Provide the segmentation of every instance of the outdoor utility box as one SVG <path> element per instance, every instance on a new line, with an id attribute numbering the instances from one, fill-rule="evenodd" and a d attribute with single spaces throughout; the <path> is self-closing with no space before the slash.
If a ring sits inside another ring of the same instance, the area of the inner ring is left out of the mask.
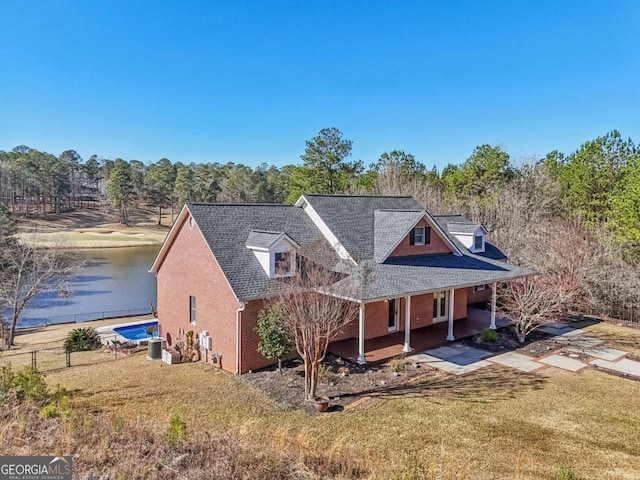
<path id="1" fill-rule="evenodd" d="M 164 339 L 159 337 L 155 337 L 157 338 L 152 338 L 148 340 L 148 349 L 147 358 L 153 360 L 162 359 L 162 354 Z"/>

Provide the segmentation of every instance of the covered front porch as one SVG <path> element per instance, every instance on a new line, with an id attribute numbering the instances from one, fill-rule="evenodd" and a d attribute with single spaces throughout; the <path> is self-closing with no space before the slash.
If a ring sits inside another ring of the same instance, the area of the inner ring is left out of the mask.
<path id="1" fill-rule="evenodd" d="M 409 351 L 420 352 L 443 345 L 454 339 L 460 339 L 467 338 L 480 333 L 489 328 L 500 328 L 509 324 L 509 320 L 495 316 L 491 311 L 468 308 L 466 318 L 454 321 L 450 324 L 446 322 L 410 330 L 409 340 L 410 350 L 406 348 L 407 344 L 407 334 L 402 331 L 366 340 L 361 347 L 358 338 L 351 338 L 334 342 L 329 345 L 328 351 L 337 356 L 359 363 L 378 362 L 398 356 Z M 455 337 L 451 335 L 451 326 Z M 364 349 L 364 356 L 360 351 Z"/>

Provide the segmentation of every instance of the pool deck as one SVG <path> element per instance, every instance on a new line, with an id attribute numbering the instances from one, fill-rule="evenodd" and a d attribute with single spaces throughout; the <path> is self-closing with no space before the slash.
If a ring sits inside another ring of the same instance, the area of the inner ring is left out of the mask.
<path id="1" fill-rule="evenodd" d="M 157 323 L 157 319 L 149 319 L 147 320 L 139 321 L 115 324 L 99 327 L 95 329 L 101 341 L 105 345 L 114 340 L 123 343 L 132 343 L 139 344 L 148 340 L 149 339 L 132 340 L 122 336 L 114 330 L 116 328 L 125 327 L 148 324 L 153 322 Z"/>

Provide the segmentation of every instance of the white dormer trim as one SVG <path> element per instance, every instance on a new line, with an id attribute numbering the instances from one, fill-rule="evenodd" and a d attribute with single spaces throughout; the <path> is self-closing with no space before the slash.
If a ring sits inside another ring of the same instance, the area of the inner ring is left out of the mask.
<path id="1" fill-rule="evenodd" d="M 256 258 L 267 275 L 271 278 L 282 278 L 295 276 L 296 268 L 296 250 L 300 248 L 298 244 L 283 232 L 268 248 L 251 246 L 247 245 L 248 249 L 252 250 Z M 290 270 L 286 273 L 278 273 L 276 267 L 276 254 L 287 253 L 290 255 Z"/>
<path id="2" fill-rule="evenodd" d="M 340 258 L 350 261 L 355 265 L 357 265 L 356 261 L 352 258 L 350 254 L 333 233 L 315 210 L 307 200 L 303 194 L 296 202 L 295 205 L 302 208 L 337 253 Z"/>
<path id="3" fill-rule="evenodd" d="M 462 232 L 457 232 L 454 230 L 450 230 L 450 233 L 468 249 L 472 253 L 481 253 L 485 252 L 486 239 L 487 231 L 482 225 L 478 225 L 478 227 L 472 233 Z M 481 248 L 476 248 L 475 243 L 475 236 L 480 236 L 482 240 L 481 244 Z"/>
<path id="4" fill-rule="evenodd" d="M 421 220 L 425 219 L 431 228 L 436 231 L 437 235 L 444 241 L 446 245 L 450 247 L 455 256 L 461 256 L 463 255 L 459 249 L 449 238 L 439 225 L 427 211 L 423 210 L 422 214 L 410 228 L 402 235 L 398 241 L 383 257 L 378 263 L 384 263 L 386 260 L 396 249 L 411 231 L 416 227 Z"/>

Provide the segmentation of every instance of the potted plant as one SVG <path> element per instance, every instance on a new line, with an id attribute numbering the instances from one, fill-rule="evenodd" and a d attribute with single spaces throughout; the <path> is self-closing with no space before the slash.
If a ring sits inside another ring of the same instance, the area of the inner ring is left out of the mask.
<path id="1" fill-rule="evenodd" d="M 328 410 L 329 406 L 329 397 L 325 396 L 316 396 L 314 399 L 314 407 L 317 412 L 325 412 Z"/>

